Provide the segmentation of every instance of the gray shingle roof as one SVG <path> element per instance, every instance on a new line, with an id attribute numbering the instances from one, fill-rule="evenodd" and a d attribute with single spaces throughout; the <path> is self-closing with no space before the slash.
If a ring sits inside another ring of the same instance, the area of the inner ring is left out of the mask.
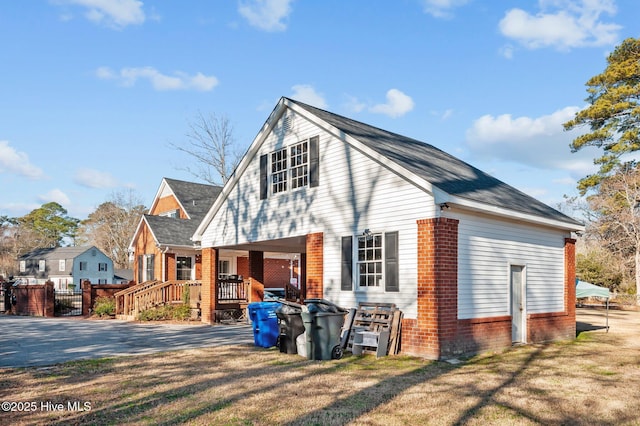
<path id="1" fill-rule="evenodd" d="M 429 144 L 372 126 L 289 99 L 288 100 L 320 118 L 326 122 L 392 161 L 421 177 L 434 186 L 451 195 L 513 211 L 580 225 L 580 222 L 560 212 L 490 175 L 451 155 Z"/>
<path id="2" fill-rule="evenodd" d="M 191 219 L 200 222 L 204 217 L 217 197 L 222 192 L 222 187 L 206 184 L 190 182 L 167 178 L 164 179 L 172 190 L 176 197 L 182 205 Z"/>
<path id="3" fill-rule="evenodd" d="M 51 260 L 49 261 L 72 259 L 94 247 L 95 246 L 74 246 L 70 247 L 65 247 L 45 248 L 37 249 L 23 255 L 18 259 L 22 260 Z"/>
<path id="4" fill-rule="evenodd" d="M 222 191 L 222 187 L 212 185 L 189 182 L 164 177 L 164 179 L 186 211 L 191 219 L 183 219 L 145 214 L 144 217 L 156 238 L 158 243 L 162 245 L 187 246 L 192 246 L 193 243 L 190 238 L 216 199 Z"/>

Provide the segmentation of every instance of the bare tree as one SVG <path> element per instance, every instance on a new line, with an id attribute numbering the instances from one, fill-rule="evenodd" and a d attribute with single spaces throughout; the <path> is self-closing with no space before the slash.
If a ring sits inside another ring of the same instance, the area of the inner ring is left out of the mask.
<path id="1" fill-rule="evenodd" d="M 128 248 L 140 219 L 146 208 L 132 189 L 124 192 L 115 192 L 108 201 L 103 203 L 80 224 L 80 238 L 84 241 L 97 247 L 112 259 L 116 268 L 126 269 L 130 267 Z"/>
<path id="2" fill-rule="evenodd" d="M 637 289 L 640 284 L 640 164 L 633 162 L 629 162 L 620 165 L 615 169 L 615 173 L 602 179 L 597 187 L 597 192 L 587 198 L 589 205 L 595 216 L 587 229 L 588 235 L 596 238 L 600 245 L 607 250 L 615 257 L 626 262 L 625 269 L 633 274 L 632 282 L 629 287 Z"/>
<path id="3" fill-rule="evenodd" d="M 170 146 L 188 155 L 197 161 L 194 166 L 177 167 L 186 171 L 195 177 L 214 185 L 224 185 L 231 175 L 241 159 L 241 155 L 236 146 L 232 125 L 226 116 L 213 113 L 206 116 L 199 112 L 196 119 L 189 122 L 189 131 L 186 135 L 187 139 L 184 144 L 171 143 Z"/>

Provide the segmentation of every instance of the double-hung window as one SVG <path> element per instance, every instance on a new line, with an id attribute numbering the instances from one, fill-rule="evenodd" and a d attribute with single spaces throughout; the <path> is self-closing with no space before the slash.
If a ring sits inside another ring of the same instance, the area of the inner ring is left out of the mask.
<path id="1" fill-rule="evenodd" d="M 287 165 L 287 149 L 282 149 L 275 152 L 271 153 L 271 173 L 272 193 L 274 194 L 287 191 L 288 172 Z"/>
<path id="2" fill-rule="evenodd" d="M 295 145 L 290 148 L 291 168 L 290 170 L 291 174 L 291 189 L 294 189 L 307 186 L 308 184 L 308 140 Z"/>
<path id="3" fill-rule="evenodd" d="M 266 199 L 269 194 L 277 194 L 305 187 L 316 187 L 319 183 L 319 137 L 315 136 L 310 138 L 261 156 L 260 161 L 260 178 L 261 182 L 260 193 L 260 199 Z"/>
<path id="4" fill-rule="evenodd" d="M 380 290 L 388 292 L 399 292 L 398 245 L 398 231 L 379 233 L 373 233 L 366 231 L 363 235 L 342 237 L 341 242 L 342 257 L 341 278 L 341 291 L 361 291 Z"/>
<path id="5" fill-rule="evenodd" d="M 382 246 L 383 234 L 371 234 L 358 237 L 358 254 L 357 259 L 358 269 L 358 280 L 357 284 L 360 289 L 364 289 L 368 287 L 380 287 L 382 280 L 383 248 Z"/>

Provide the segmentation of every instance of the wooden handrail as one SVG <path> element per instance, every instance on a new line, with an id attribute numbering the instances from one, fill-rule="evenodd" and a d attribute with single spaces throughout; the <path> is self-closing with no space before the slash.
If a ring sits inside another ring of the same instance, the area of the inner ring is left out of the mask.
<path id="1" fill-rule="evenodd" d="M 116 303 L 116 314 L 135 318 L 141 311 L 155 307 L 171 303 L 182 302 L 183 298 L 184 286 L 186 285 L 190 287 L 190 305 L 193 307 L 199 307 L 201 292 L 201 281 L 178 281 L 177 280 L 164 282 L 154 281 L 145 282 L 122 291 L 115 293 Z"/>

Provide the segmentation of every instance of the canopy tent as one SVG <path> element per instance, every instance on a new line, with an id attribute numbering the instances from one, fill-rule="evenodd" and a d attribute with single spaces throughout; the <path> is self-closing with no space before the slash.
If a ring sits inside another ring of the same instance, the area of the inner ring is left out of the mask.
<path id="1" fill-rule="evenodd" d="M 606 326 L 607 332 L 609 329 L 608 321 L 609 307 L 609 300 L 611 296 L 609 289 L 603 287 L 597 286 L 593 284 L 582 281 L 576 279 L 576 297 L 577 299 L 589 297 L 597 297 L 606 299 Z"/>

